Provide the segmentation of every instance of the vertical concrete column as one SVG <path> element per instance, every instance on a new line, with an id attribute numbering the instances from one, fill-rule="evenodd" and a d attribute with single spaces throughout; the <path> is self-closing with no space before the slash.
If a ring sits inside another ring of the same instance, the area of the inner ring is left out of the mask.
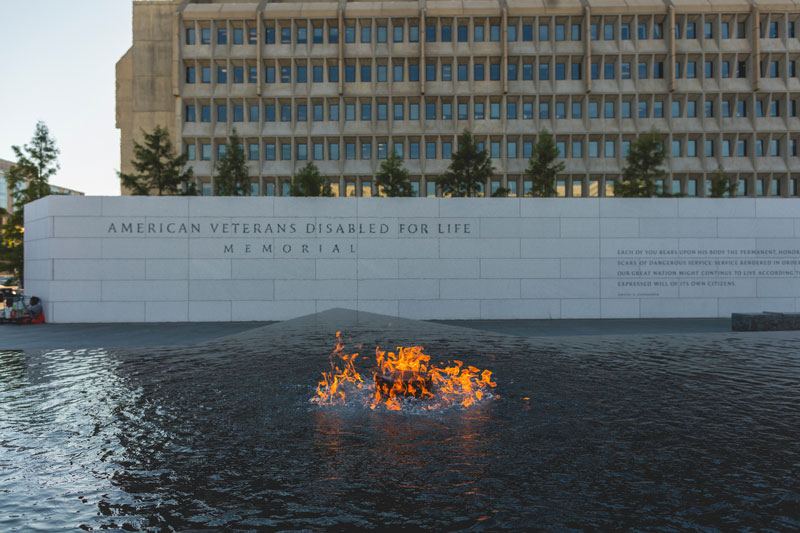
<path id="1" fill-rule="evenodd" d="M 668 28 L 664 30 L 667 32 L 668 46 L 667 62 L 668 88 L 669 91 L 674 91 L 676 86 L 675 71 L 676 42 L 675 39 L 675 9 L 673 5 L 669 5 L 667 18 Z M 701 23 L 700 32 L 703 28 Z"/>
<path id="2" fill-rule="evenodd" d="M 261 97 L 262 93 L 263 67 L 263 15 L 264 3 L 261 3 L 258 8 L 256 16 L 257 40 L 257 95 Z M 260 110 L 259 114 L 260 118 L 264 111 Z"/>
<path id="3" fill-rule="evenodd" d="M 591 39 L 591 9 L 588 5 L 584 7 L 584 70 L 583 74 L 585 82 L 586 92 L 588 93 L 592 91 L 591 68 L 591 56 L 592 52 Z"/>
<path id="4" fill-rule="evenodd" d="M 501 37 L 503 40 L 503 54 L 501 66 L 502 71 L 501 73 L 503 81 L 503 93 L 507 95 L 508 89 L 508 38 L 507 34 L 508 24 L 507 17 L 508 19 L 508 10 L 506 6 L 502 10 L 502 24 Z"/>
<path id="5" fill-rule="evenodd" d="M 422 71 L 420 74 L 421 85 L 420 83 L 421 90 L 421 94 L 425 94 L 426 80 L 426 9 L 422 8 L 420 11 L 419 25 L 420 53 L 421 60 L 420 68 Z M 424 110 L 424 102 L 421 102 L 421 114 Z"/>
<path id="6" fill-rule="evenodd" d="M 343 95 L 344 64 L 343 66 L 343 43 L 345 36 L 344 36 L 343 13 L 343 8 L 341 2 L 338 9 L 338 29 L 339 33 L 338 46 L 338 66 L 339 74 L 338 89 L 339 95 Z"/>
<path id="7" fill-rule="evenodd" d="M 760 88 L 760 74 L 761 70 L 760 63 L 760 9 L 755 5 L 753 5 L 751 11 L 751 37 L 752 71 L 752 78 L 751 78 L 753 90 L 757 92 Z"/>
<path id="8" fill-rule="evenodd" d="M 181 31 L 182 19 L 182 14 L 180 9 L 173 14 L 172 29 L 173 38 L 172 41 L 172 71 L 171 75 L 172 81 L 172 89 L 175 100 L 176 117 L 175 122 L 175 127 L 173 133 L 173 141 L 179 154 L 183 153 L 182 131 L 183 113 L 183 101 L 180 90 L 181 82 L 181 65 L 183 36 L 184 32 Z"/>

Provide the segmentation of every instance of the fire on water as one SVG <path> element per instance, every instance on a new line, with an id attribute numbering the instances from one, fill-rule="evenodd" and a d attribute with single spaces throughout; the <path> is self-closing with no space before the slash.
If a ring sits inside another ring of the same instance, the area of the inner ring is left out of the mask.
<path id="1" fill-rule="evenodd" d="M 340 332 L 336 332 L 337 345 L 330 357 L 331 370 L 323 373 L 312 402 L 321 405 L 344 405 L 349 397 L 358 391 L 369 390 L 364 403 L 372 409 L 383 408 L 390 410 L 401 410 L 405 399 L 413 398 L 428 401 L 423 404 L 424 409 L 446 408 L 455 405 L 467 407 L 487 397 L 496 385 L 491 379 L 492 371 L 482 370 L 457 360 L 453 360 L 453 366 L 438 367 L 430 365 L 430 356 L 424 353 L 422 346 L 398 347 L 395 352 L 382 351 L 376 346 L 376 368 L 372 369 L 372 384 L 367 384 L 354 364 L 359 353 L 346 354 Z"/>

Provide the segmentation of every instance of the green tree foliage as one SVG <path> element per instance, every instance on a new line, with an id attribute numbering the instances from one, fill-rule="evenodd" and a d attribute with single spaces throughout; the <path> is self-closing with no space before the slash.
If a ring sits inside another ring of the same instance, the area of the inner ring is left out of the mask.
<path id="1" fill-rule="evenodd" d="M 176 155 L 167 129 L 156 126 L 152 133 L 142 132 L 144 136 L 144 145 L 134 141 L 134 151 L 135 159 L 131 161 L 138 174 L 126 174 L 118 172 L 123 186 L 131 191 L 136 195 L 149 195 L 155 191 L 159 196 L 166 195 L 191 194 L 194 190 L 190 183 L 193 177 L 192 169 L 182 170 L 188 159 L 188 154 Z"/>
<path id="2" fill-rule="evenodd" d="M 482 191 L 483 187 L 493 174 L 494 169 L 488 154 L 484 151 L 479 151 L 476 143 L 469 130 L 465 130 L 458 138 L 459 149 L 453 154 L 449 168 L 438 180 L 444 194 L 450 194 L 455 197 L 471 197 Z"/>
<path id="3" fill-rule="evenodd" d="M 544 129 L 539 135 L 537 142 L 534 146 L 528 167 L 525 172 L 526 177 L 532 181 L 532 187 L 529 195 L 535 197 L 551 197 L 556 195 L 556 178 L 558 173 L 562 172 L 565 168 L 564 162 L 554 163 L 559 155 L 558 149 L 553 136 Z"/>
<path id="4" fill-rule="evenodd" d="M 24 205 L 51 194 L 49 179 L 60 168 L 57 159 L 60 152 L 45 123 L 41 121 L 36 124 L 35 131 L 30 143 L 22 147 L 12 146 L 16 162 L 6 175 L 7 185 L 13 192 L 14 212 L 8 215 L 4 209 L 0 215 L 5 219 L 1 229 L 2 237 L 0 241 L 0 270 L 4 270 L 21 280 L 24 275 Z"/>
<path id="5" fill-rule="evenodd" d="M 737 190 L 736 183 L 731 180 L 724 172 L 721 166 L 709 176 L 711 184 L 710 191 L 710 197 L 714 198 L 731 197 L 735 197 L 737 194 Z"/>
<path id="6" fill-rule="evenodd" d="M 493 193 L 492 191 L 491 197 L 507 197 L 510 191 L 507 187 L 500 186 Z"/>
<path id="7" fill-rule="evenodd" d="M 333 196 L 331 187 L 326 177 L 322 176 L 316 166 L 313 162 L 308 162 L 305 167 L 299 170 L 293 177 L 291 185 L 291 195 L 303 197 L 329 197 Z"/>
<path id="8" fill-rule="evenodd" d="M 652 197 L 658 193 L 656 180 L 665 178 L 665 171 L 662 167 L 666 156 L 662 136 L 657 130 L 654 129 L 641 135 L 631 143 L 629 154 L 626 159 L 627 165 L 623 168 L 621 181 L 615 184 L 615 195 L 625 197 Z"/>
<path id="9" fill-rule="evenodd" d="M 250 177 L 242 142 L 235 129 L 234 129 L 226 146 L 225 154 L 216 164 L 217 173 L 215 178 L 216 196 L 240 196 L 249 195 L 250 191 Z"/>
<path id="10" fill-rule="evenodd" d="M 376 175 L 376 185 L 381 188 L 384 195 L 388 197 L 408 197 L 412 196 L 413 192 L 408 170 L 403 167 L 403 159 L 392 150 L 387 159 L 382 162 L 379 171 Z"/>

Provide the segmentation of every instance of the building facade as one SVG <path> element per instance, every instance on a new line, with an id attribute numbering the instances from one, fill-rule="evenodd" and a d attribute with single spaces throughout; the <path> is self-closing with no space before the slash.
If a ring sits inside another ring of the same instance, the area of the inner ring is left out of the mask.
<path id="1" fill-rule="evenodd" d="M 13 167 L 14 163 L 6 160 L 0 159 L 0 206 L 10 213 L 14 211 L 14 203 L 13 190 L 9 187 L 6 176 L 9 170 Z M 83 195 L 85 193 L 54 185 L 50 185 L 52 194 L 67 195 Z"/>
<path id="2" fill-rule="evenodd" d="M 234 128 L 241 135 L 253 178 L 252 195 L 287 195 L 292 174 L 312 160 L 330 180 L 336 195 L 374 196 L 374 175 L 390 149 L 403 157 L 419 196 L 437 196 L 436 178 L 447 169 L 460 132 L 468 128 L 492 158 L 496 174 L 486 186 L 486 195 L 504 186 L 512 196 L 523 195 L 530 186 L 523 174 L 539 131 L 553 132 L 566 167 L 558 179 L 559 196 L 611 196 L 632 139 L 653 127 L 665 134 L 667 178 L 660 184 L 665 191 L 694 196 L 708 196 L 711 173 L 721 167 L 745 196 L 797 196 L 800 165 L 798 156 L 800 87 L 800 1 L 748 1 L 564 0 L 554 3 L 525 0 L 432 0 L 381 2 L 239 2 L 150 0 L 133 2 L 133 46 L 117 64 L 117 126 L 121 131 L 121 171 L 132 172 L 133 140 L 157 125 L 168 126 L 176 142 L 188 155 L 203 194 L 212 194 L 214 166 Z"/>

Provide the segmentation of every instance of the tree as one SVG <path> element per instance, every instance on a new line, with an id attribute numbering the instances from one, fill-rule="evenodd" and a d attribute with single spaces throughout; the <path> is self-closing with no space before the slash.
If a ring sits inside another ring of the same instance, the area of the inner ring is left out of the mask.
<path id="1" fill-rule="evenodd" d="M 382 188 L 384 194 L 388 197 L 408 197 L 412 196 L 413 192 L 408 170 L 403 167 L 403 159 L 392 150 L 387 159 L 382 162 L 379 171 L 376 175 L 376 185 Z"/>
<path id="2" fill-rule="evenodd" d="M 250 178 L 242 142 L 235 129 L 234 129 L 226 145 L 225 154 L 217 161 L 216 166 L 217 174 L 215 177 L 216 196 L 238 196 L 249 195 L 250 191 Z"/>
<path id="3" fill-rule="evenodd" d="M 319 170 L 313 162 L 308 162 L 305 167 L 299 170 L 293 177 L 291 185 L 291 195 L 305 197 L 329 197 L 333 196 L 330 184 L 326 178 L 320 174 Z"/>
<path id="4" fill-rule="evenodd" d="M 737 184 L 731 180 L 725 174 L 721 166 L 717 170 L 710 175 L 710 181 L 711 185 L 710 190 L 710 197 L 715 198 L 721 198 L 726 196 L 731 197 L 735 197 L 737 194 Z"/>
<path id="5" fill-rule="evenodd" d="M 24 274 L 24 205 L 51 194 L 49 179 L 60 167 L 57 161 L 59 151 L 44 122 L 38 121 L 30 145 L 25 145 L 21 148 L 17 146 L 11 146 L 17 161 L 6 175 L 7 187 L 13 191 L 14 211 L 8 215 L 4 210 L 0 215 L 4 217 L 0 247 L 0 269 L 8 271 L 22 281 Z"/>
<path id="6" fill-rule="evenodd" d="M 626 159 L 627 165 L 622 172 L 622 180 L 615 185 L 615 195 L 625 197 L 651 197 L 657 194 L 657 185 L 656 180 L 664 177 L 666 171 L 661 167 L 665 160 L 665 154 L 662 135 L 654 129 L 649 132 L 641 135 L 631 143 L 629 153 Z"/>
<path id="7" fill-rule="evenodd" d="M 556 178 L 558 173 L 562 172 L 565 168 L 565 162 L 553 163 L 559 156 L 559 152 L 553 136 L 547 130 L 542 130 L 532 152 L 528 167 L 525 172 L 527 178 L 532 181 L 532 187 L 529 195 L 535 197 L 551 197 L 556 195 Z"/>
<path id="8" fill-rule="evenodd" d="M 182 170 L 188 159 L 188 154 L 176 155 L 167 129 L 156 126 L 152 133 L 142 132 L 144 136 L 144 145 L 134 141 L 134 151 L 135 159 L 130 162 L 140 174 L 126 174 L 118 172 L 122 185 L 137 195 L 147 195 L 156 190 L 159 196 L 191 193 L 192 189 L 190 182 L 193 177 L 192 169 Z"/>
<path id="9" fill-rule="evenodd" d="M 476 143 L 470 131 L 465 129 L 458 139 L 459 149 L 453 154 L 451 163 L 447 171 L 438 180 L 442 188 L 443 194 L 450 194 L 456 197 L 469 197 L 481 192 L 484 185 L 492 176 L 494 169 L 488 154 L 484 151 L 479 151 Z"/>

